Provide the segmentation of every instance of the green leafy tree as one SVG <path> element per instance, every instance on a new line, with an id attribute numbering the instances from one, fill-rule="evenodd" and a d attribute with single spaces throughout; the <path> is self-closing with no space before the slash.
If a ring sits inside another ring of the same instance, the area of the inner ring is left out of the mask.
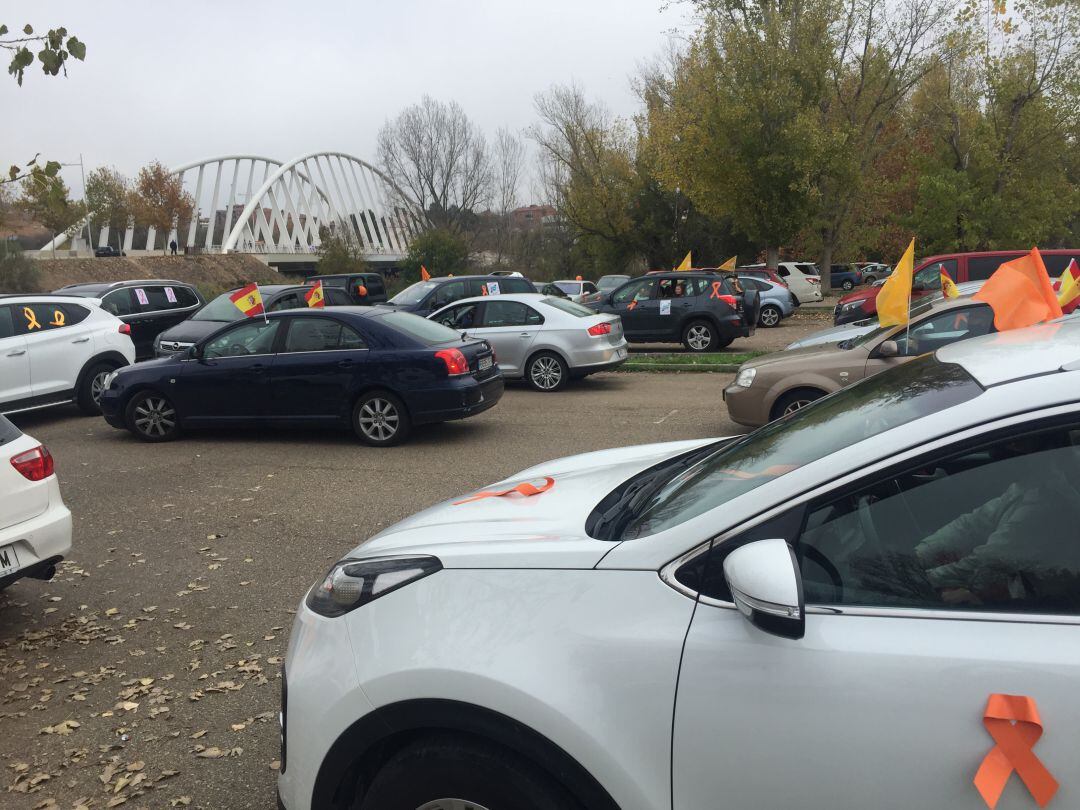
<path id="1" fill-rule="evenodd" d="M 433 276 L 459 275 L 468 269 L 469 255 L 468 243 L 461 235 L 446 229 L 431 229 L 420 234 L 411 241 L 408 253 L 401 265 L 410 278 L 419 278 L 421 265 Z"/>
<path id="2" fill-rule="evenodd" d="M 70 200 L 68 187 L 59 176 L 51 177 L 31 175 L 23 179 L 18 205 L 34 220 L 50 231 L 54 241 L 58 234 L 65 233 L 70 236 L 79 229 L 87 211 L 83 202 Z"/>
<path id="3" fill-rule="evenodd" d="M 130 184 L 127 178 L 114 168 L 100 167 L 87 176 L 85 192 L 85 201 L 91 222 L 99 228 L 108 226 L 110 239 L 115 238 L 116 248 L 121 250 L 124 235 L 132 217 Z"/>
<path id="4" fill-rule="evenodd" d="M 349 234 L 348 223 L 343 223 L 341 228 L 332 228 L 324 226 L 319 230 L 320 242 L 318 250 L 320 274 L 354 273 L 369 270 L 368 265 L 364 257 L 363 247 Z"/>

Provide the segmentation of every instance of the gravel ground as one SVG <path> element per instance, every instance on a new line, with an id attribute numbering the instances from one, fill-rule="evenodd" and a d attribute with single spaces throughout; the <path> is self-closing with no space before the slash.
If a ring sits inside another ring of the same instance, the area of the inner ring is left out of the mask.
<path id="1" fill-rule="evenodd" d="M 600 374 L 553 396 L 511 386 L 499 406 L 473 419 L 418 431 L 409 445 L 385 450 L 365 448 L 343 432 L 199 432 L 172 444 L 146 445 L 68 407 L 19 415 L 13 421 L 50 447 L 75 525 L 73 553 L 53 582 L 21 581 L 0 594 L 0 783 L 3 808 L 197 807 L 201 808 L 274 808 L 279 675 L 295 606 L 310 585 L 355 543 L 397 520 L 443 499 L 473 490 L 546 459 L 615 446 L 743 432 L 727 420 L 720 393 L 732 374 Z M 800 321 L 755 335 L 793 340 Z"/>

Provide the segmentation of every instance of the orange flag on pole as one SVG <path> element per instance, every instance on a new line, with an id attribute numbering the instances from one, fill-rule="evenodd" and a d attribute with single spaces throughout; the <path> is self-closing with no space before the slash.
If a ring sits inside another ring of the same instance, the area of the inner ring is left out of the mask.
<path id="1" fill-rule="evenodd" d="M 422 264 L 420 269 L 421 273 L 421 278 L 423 281 L 427 281 L 431 278 L 430 274 Z"/>
<path id="2" fill-rule="evenodd" d="M 1036 247 L 1028 254 L 1002 264 L 972 298 L 989 304 L 994 312 L 994 324 L 998 331 L 1022 328 L 1063 316 L 1062 311 L 1040 253 Z"/>

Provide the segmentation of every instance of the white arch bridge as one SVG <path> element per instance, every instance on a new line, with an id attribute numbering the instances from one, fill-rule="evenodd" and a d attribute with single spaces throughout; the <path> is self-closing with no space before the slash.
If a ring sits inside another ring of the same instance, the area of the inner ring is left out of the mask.
<path id="1" fill-rule="evenodd" d="M 368 262 L 395 263 L 406 255 L 410 241 L 427 226 L 426 218 L 385 174 L 360 158 L 341 152 L 314 152 L 286 161 L 255 155 L 229 155 L 192 162 L 172 169 L 194 201 L 193 215 L 186 221 L 176 222 L 167 234 L 129 224 L 120 245 L 129 254 L 162 250 L 175 239 L 180 253 L 256 253 L 267 261 L 313 261 L 321 241 L 320 234 L 324 227 L 347 238 L 360 248 Z M 90 221 L 91 237 L 96 246 L 117 245 L 118 239 Z M 43 253 L 67 241 L 63 235 L 41 249 Z M 87 234 L 86 222 L 79 233 Z"/>

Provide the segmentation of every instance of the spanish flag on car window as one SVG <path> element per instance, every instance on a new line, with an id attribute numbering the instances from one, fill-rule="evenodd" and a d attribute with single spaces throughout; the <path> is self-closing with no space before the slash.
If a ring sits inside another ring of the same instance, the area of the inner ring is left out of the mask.
<path id="1" fill-rule="evenodd" d="M 1064 314 L 1068 314 L 1077 308 L 1080 303 L 1080 267 L 1073 258 L 1055 286 L 1059 304 Z"/>
<path id="2" fill-rule="evenodd" d="M 304 295 L 308 307 L 315 307 L 322 308 L 325 306 L 324 301 L 324 292 L 321 280 L 315 283 Z"/>
<path id="3" fill-rule="evenodd" d="M 245 316 L 250 317 L 256 316 L 264 313 L 263 303 L 257 283 L 251 283 L 231 295 L 230 299 Z"/>
<path id="4" fill-rule="evenodd" d="M 939 265 L 941 287 L 944 298 L 955 298 L 960 296 L 957 286 L 943 266 Z"/>

